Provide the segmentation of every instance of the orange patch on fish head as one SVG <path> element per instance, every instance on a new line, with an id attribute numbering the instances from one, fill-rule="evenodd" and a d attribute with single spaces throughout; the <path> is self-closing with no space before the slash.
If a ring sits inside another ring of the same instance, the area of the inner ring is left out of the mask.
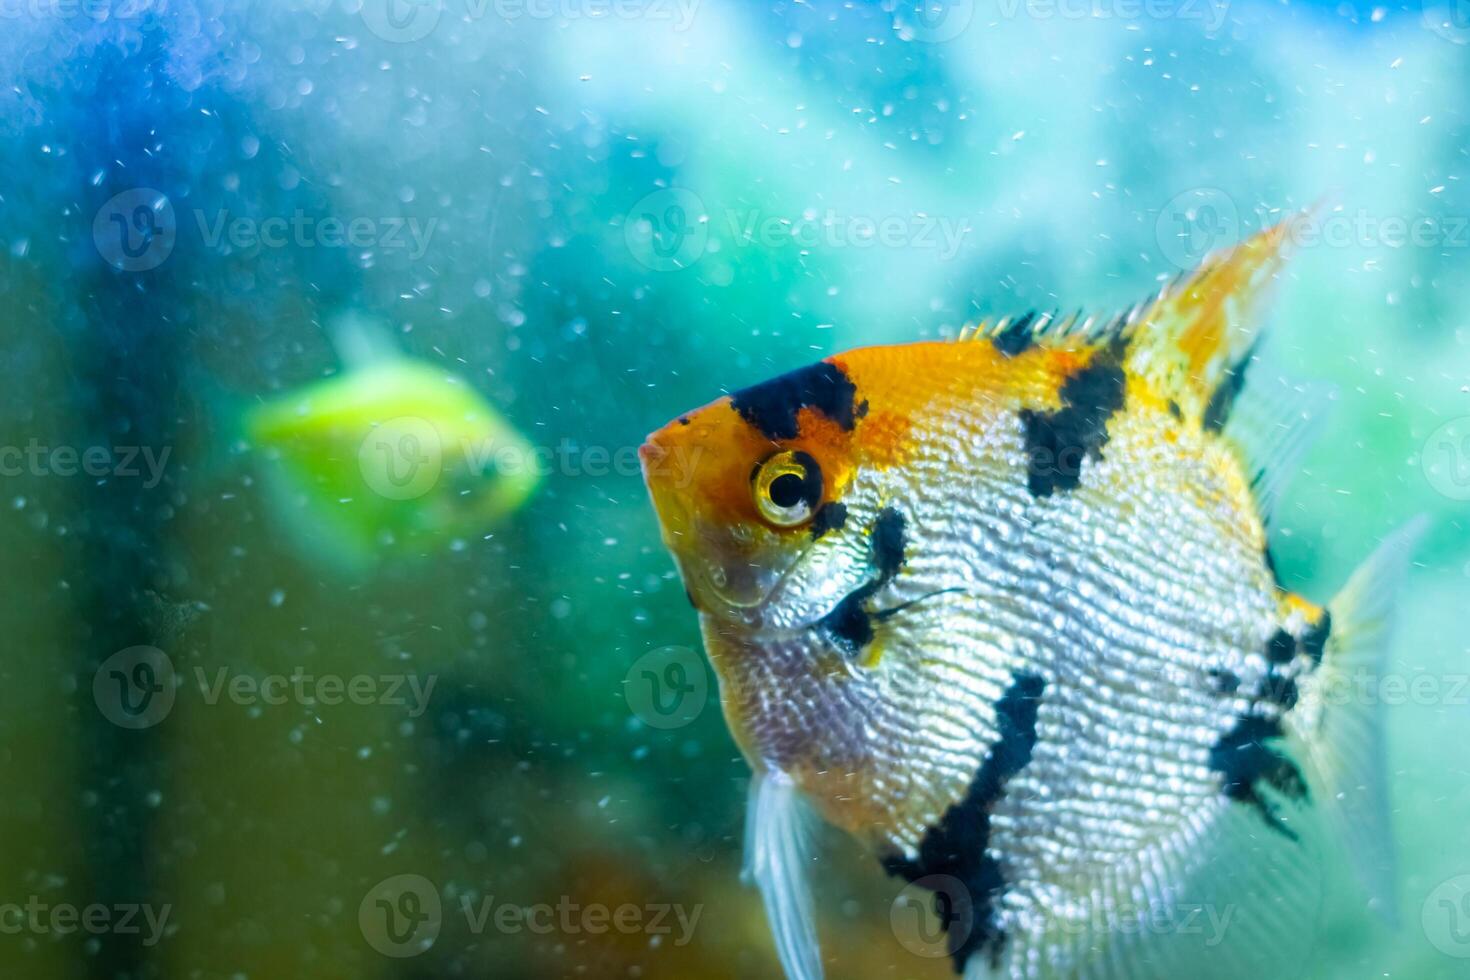
<path id="1" fill-rule="evenodd" d="M 892 463 L 907 426 L 894 412 L 870 414 L 865 398 L 840 365 L 824 361 L 731 394 L 680 418 L 651 435 L 640 452 L 646 480 L 661 522 L 665 543 L 675 555 L 692 599 L 702 611 L 742 614 L 762 605 L 781 581 L 831 526 L 840 526 L 841 507 L 823 511 L 841 498 L 863 465 Z"/>

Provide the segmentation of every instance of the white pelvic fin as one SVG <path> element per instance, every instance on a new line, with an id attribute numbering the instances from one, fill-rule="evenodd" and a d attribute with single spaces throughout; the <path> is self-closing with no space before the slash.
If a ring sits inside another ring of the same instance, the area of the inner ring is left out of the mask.
<path id="1" fill-rule="evenodd" d="M 1413 553 L 1429 522 L 1421 515 L 1388 536 L 1327 606 L 1332 622 L 1321 665 L 1306 692 L 1309 710 L 1289 715 L 1308 748 L 1309 777 L 1349 855 L 1356 875 L 1369 893 L 1374 908 L 1390 922 L 1396 921 L 1395 859 L 1390 819 L 1382 713 L 1377 698 L 1359 694 L 1353 678 L 1382 676 L 1393 635 L 1395 604 Z"/>
<path id="2" fill-rule="evenodd" d="M 823 977 L 810 885 L 812 817 L 789 776 L 778 771 L 754 774 L 749 788 L 745 848 L 744 879 L 755 884 L 761 893 L 778 956 L 789 980 L 819 980 Z"/>
<path id="3" fill-rule="evenodd" d="M 1332 387 L 1325 385 L 1303 385 L 1279 378 L 1271 381 L 1259 379 L 1247 385 L 1232 410 L 1223 433 L 1236 449 L 1249 477 L 1260 514 L 1267 527 L 1271 527 L 1276 507 L 1290 479 L 1299 471 L 1302 460 L 1324 428 L 1331 409 Z"/>

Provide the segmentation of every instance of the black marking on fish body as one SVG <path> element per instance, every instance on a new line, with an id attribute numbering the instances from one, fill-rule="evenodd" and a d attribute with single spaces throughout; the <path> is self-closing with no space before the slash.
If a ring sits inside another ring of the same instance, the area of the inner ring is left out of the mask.
<path id="1" fill-rule="evenodd" d="M 1243 389 L 1246 379 L 1247 370 L 1255 352 L 1254 344 L 1250 351 L 1228 369 L 1225 376 L 1216 386 L 1210 396 L 1202 416 L 1201 425 L 1205 431 L 1219 432 L 1227 422 L 1235 401 Z"/>
<path id="2" fill-rule="evenodd" d="M 855 424 L 855 385 L 837 365 L 822 361 L 732 393 L 731 405 L 744 420 L 773 441 L 795 439 L 799 433 L 798 414 L 805 407 L 815 408 L 846 430 L 851 431 Z"/>
<path id="3" fill-rule="evenodd" d="M 1234 694 L 1239 688 L 1242 682 L 1240 677 L 1234 672 L 1226 668 L 1215 667 L 1208 670 L 1207 674 L 1213 682 L 1215 692 L 1221 694 Z"/>
<path id="4" fill-rule="evenodd" d="M 1332 624 L 1330 612 L 1324 610 L 1321 619 L 1304 633 L 1301 639 L 1302 650 L 1312 659 L 1314 665 L 1320 665 L 1323 656 L 1326 644 L 1330 636 Z"/>
<path id="5" fill-rule="evenodd" d="M 816 623 L 816 630 L 849 657 L 854 657 L 874 639 L 874 630 L 871 617 L 863 605 L 878 587 L 877 583 L 869 583 L 849 593 L 829 612 Z"/>
<path id="6" fill-rule="evenodd" d="M 1222 790 L 1228 798 L 1258 808 L 1269 826 L 1295 841 L 1297 835 L 1282 822 L 1271 802 L 1259 792 L 1263 783 L 1289 799 L 1303 800 L 1308 798 L 1307 786 L 1296 763 L 1271 743 L 1284 735 L 1279 720 L 1248 713 L 1238 718 L 1235 725 L 1218 740 L 1209 752 L 1209 767 L 1222 776 Z"/>
<path id="7" fill-rule="evenodd" d="M 1280 578 L 1273 554 L 1268 544 L 1263 550 L 1263 559 L 1266 568 L 1271 575 L 1273 581 L 1279 588 L 1281 584 Z"/>
<path id="8" fill-rule="evenodd" d="M 1260 698 L 1279 706 L 1283 712 L 1290 711 L 1299 701 L 1299 689 L 1296 679 L 1292 676 L 1273 669 L 1267 673 L 1261 688 Z"/>
<path id="9" fill-rule="evenodd" d="M 835 501 L 822 506 L 814 516 L 811 525 L 811 533 L 813 540 L 818 539 L 831 530 L 839 530 L 844 527 L 847 516 L 847 508 L 844 504 Z"/>
<path id="10" fill-rule="evenodd" d="M 999 860 L 988 852 L 991 813 L 1005 791 L 1006 784 L 1030 762 L 1037 740 L 1037 719 L 1046 681 L 1036 673 L 1014 672 L 1012 683 L 995 704 L 997 737 L 963 799 L 949 808 L 938 824 L 931 826 L 920 844 L 918 860 L 890 856 L 882 862 L 888 873 L 912 882 L 938 874 L 958 879 L 970 893 L 973 921 L 967 933 L 950 933 L 950 950 L 957 972 L 962 972 L 970 955 L 988 949 L 992 965 L 996 967 L 1007 936 L 995 920 L 996 902 L 1007 886 Z"/>
<path id="11" fill-rule="evenodd" d="M 1167 403 L 1168 411 L 1175 421 L 1182 421 L 1182 411 L 1177 401 L 1170 399 Z"/>
<path id="12" fill-rule="evenodd" d="M 1047 497 L 1058 491 L 1071 491 L 1080 484 L 1082 464 L 1085 458 L 1100 459 L 1102 446 L 1109 440 L 1108 421 L 1124 405 L 1126 378 L 1122 365 L 1123 343 L 1117 342 L 1096 354 L 1088 364 L 1066 379 L 1059 391 L 1062 408 L 1048 413 L 1025 408 L 1019 413 L 1023 425 L 1028 465 L 1028 489 L 1034 497 Z"/>
<path id="13" fill-rule="evenodd" d="M 906 519 L 901 512 L 891 507 L 885 507 L 880 512 L 873 527 L 870 546 L 872 559 L 885 582 L 898 573 L 905 559 L 906 539 Z"/>
<path id="14" fill-rule="evenodd" d="M 1008 325 L 990 338 L 992 344 L 999 353 L 1008 358 L 1017 356 L 1031 347 L 1035 338 L 1031 327 L 1038 314 L 1033 310 Z"/>
<path id="15" fill-rule="evenodd" d="M 1269 666 L 1257 698 L 1276 704 L 1284 711 L 1289 711 L 1295 706 L 1299 698 L 1299 689 L 1294 676 L 1283 671 L 1297 658 L 1298 640 L 1284 629 L 1278 628 L 1266 643 L 1265 656 Z"/>
<path id="16" fill-rule="evenodd" d="M 905 559 L 906 535 L 906 520 L 901 512 L 891 507 L 885 507 L 879 513 L 872 527 L 869 544 L 871 564 L 880 577 L 855 589 L 838 602 L 836 606 L 816 624 L 817 631 L 851 658 L 872 642 L 874 635 L 873 619 L 884 618 L 883 614 L 871 614 L 865 607 L 866 601 L 897 575 Z M 830 504 L 842 508 L 841 519 L 845 522 L 846 510 L 841 504 Z"/>
<path id="17" fill-rule="evenodd" d="M 1289 663 L 1295 656 L 1297 644 L 1296 639 L 1284 629 L 1277 629 L 1268 642 L 1266 649 L 1266 658 L 1270 663 L 1279 665 Z"/>

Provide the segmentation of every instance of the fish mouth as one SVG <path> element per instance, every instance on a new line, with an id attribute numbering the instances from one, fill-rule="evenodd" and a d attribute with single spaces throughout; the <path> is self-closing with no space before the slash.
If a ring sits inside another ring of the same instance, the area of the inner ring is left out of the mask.
<path id="1" fill-rule="evenodd" d="M 690 599 L 697 610 L 751 630 L 756 635 L 773 638 L 795 635 L 812 626 L 821 616 L 811 616 L 809 622 L 797 624 L 780 624 L 778 611 L 786 606 L 785 596 L 794 577 L 801 570 L 813 547 L 808 543 L 780 570 L 770 569 L 755 561 L 722 561 L 718 558 L 676 553 L 676 560 L 686 584 Z M 732 568 L 743 573 L 732 575 Z"/>
<path id="2" fill-rule="evenodd" d="M 699 611 L 751 627 L 757 627 L 767 620 L 769 611 L 781 607 L 795 575 L 804 567 L 816 542 L 806 542 L 795 548 L 742 539 L 727 527 L 700 517 L 680 502 L 665 500 L 659 506 L 664 541 L 676 562 L 693 606 Z"/>

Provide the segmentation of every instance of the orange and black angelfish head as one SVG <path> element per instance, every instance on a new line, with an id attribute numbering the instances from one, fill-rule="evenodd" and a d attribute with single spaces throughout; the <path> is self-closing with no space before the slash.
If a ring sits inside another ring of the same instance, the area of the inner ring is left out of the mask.
<path id="1" fill-rule="evenodd" d="M 871 576 L 866 524 L 854 490 L 892 458 L 891 447 L 903 438 L 907 423 L 884 411 L 864 388 L 852 360 L 861 353 L 831 358 L 739 391 L 679 418 L 649 437 L 641 452 L 646 480 L 661 523 L 664 540 L 678 561 L 690 598 L 702 612 L 753 627 L 785 629 L 807 626 Z"/>

